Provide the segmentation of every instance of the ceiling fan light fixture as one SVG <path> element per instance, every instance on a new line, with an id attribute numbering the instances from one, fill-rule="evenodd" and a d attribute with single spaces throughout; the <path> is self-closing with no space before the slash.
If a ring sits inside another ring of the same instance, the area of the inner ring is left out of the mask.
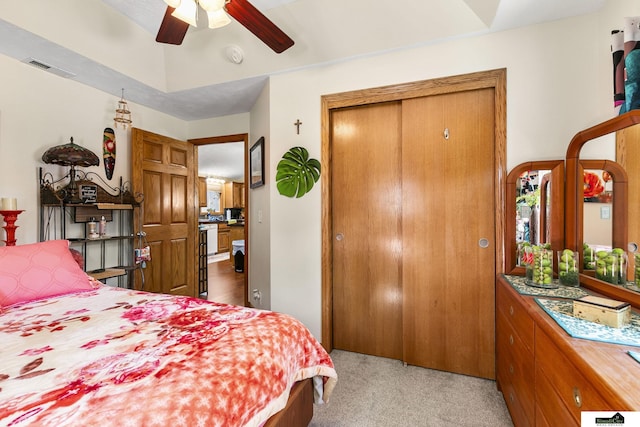
<path id="1" fill-rule="evenodd" d="M 209 12 L 222 9 L 224 6 L 226 2 L 226 0 L 199 0 L 198 3 L 205 11 Z"/>
<path id="2" fill-rule="evenodd" d="M 227 14 L 223 9 L 219 9 L 212 11 L 207 11 L 208 21 L 208 27 L 213 29 L 222 27 L 228 25 L 231 21 L 230 17 Z"/>
<path id="3" fill-rule="evenodd" d="M 182 0 L 177 8 L 173 11 L 172 16 L 173 16 L 197 28 L 197 3 L 193 0 Z"/>
<path id="4" fill-rule="evenodd" d="M 177 8 L 180 6 L 181 0 L 164 0 L 167 5 L 175 9 L 176 8 Z"/>

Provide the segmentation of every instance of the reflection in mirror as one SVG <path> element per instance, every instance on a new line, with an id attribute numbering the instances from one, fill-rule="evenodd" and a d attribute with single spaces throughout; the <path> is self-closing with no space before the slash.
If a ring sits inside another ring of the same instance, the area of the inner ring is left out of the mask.
<path id="1" fill-rule="evenodd" d="M 567 247 L 582 252 L 583 244 L 588 243 L 585 228 L 590 226 L 585 220 L 586 210 L 590 208 L 589 201 L 584 201 L 584 171 L 602 170 L 610 173 L 612 182 L 611 221 L 611 247 L 627 250 L 635 238 L 628 234 L 629 214 L 630 207 L 628 203 L 628 181 L 640 180 L 640 176 L 628 176 L 621 164 L 611 159 L 615 158 L 619 160 L 624 156 L 624 146 L 621 146 L 619 134 L 621 130 L 634 127 L 640 122 L 640 110 L 633 110 L 580 132 L 575 135 L 568 147 L 566 161 L 566 193 L 565 214 L 566 218 L 565 239 Z M 591 277 L 593 272 L 585 271 L 586 275 L 581 276 L 581 282 L 587 287 L 612 298 L 627 301 L 640 308 L 640 294 L 629 291 L 622 286 L 615 286 Z M 616 151 L 605 156 L 610 160 L 586 160 L 596 150 L 601 146 L 607 146 L 607 151 Z M 640 145 L 638 138 L 626 138 L 626 147 Z M 615 136 L 615 150 L 609 150 L 610 140 Z M 626 274 L 633 278 L 631 265 Z M 628 160 L 637 163 L 638 156 L 634 159 L 627 156 Z M 603 215 L 609 213 L 605 207 Z M 599 216 L 603 213 L 597 210 Z"/>
<path id="2" fill-rule="evenodd" d="M 613 247 L 612 243 L 613 203 L 613 180 L 611 175 L 607 170 L 587 169 L 583 167 L 584 184 L 583 225 L 583 247 L 582 251 L 583 269 L 588 270 L 594 270 L 596 261 L 595 254 L 599 251 L 610 251 Z"/>
<path id="3" fill-rule="evenodd" d="M 505 258 L 505 273 L 524 275 L 524 267 L 520 265 L 518 254 L 518 246 L 525 242 L 532 244 L 550 244 L 555 251 L 563 248 L 564 220 L 562 213 L 564 208 L 564 162 L 560 160 L 529 162 L 518 165 L 508 174 L 506 197 L 507 202 L 506 211 Z"/>

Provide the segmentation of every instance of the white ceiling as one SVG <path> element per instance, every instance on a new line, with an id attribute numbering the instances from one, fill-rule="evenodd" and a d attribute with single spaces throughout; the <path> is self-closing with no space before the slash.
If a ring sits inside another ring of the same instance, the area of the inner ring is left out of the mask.
<path id="1" fill-rule="evenodd" d="M 244 182 L 244 142 L 232 142 L 227 143 L 204 145 L 198 147 L 198 175 L 203 176 L 221 178 L 238 182 Z"/>
<path id="2" fill-rule="evenodd" d="M 221 29 L 190 28 L 181 46 L 160 45 L 154 40 L 166 7 L 164 0 L 31 0 L 0 3 L 0 53 L 23 61 L 30 57 L 71 74 L 70 78 L 119 97 L 125 87 L 125 99 L 188 121 L 247 112 L 252 108 L 269 75 L 302 68 L 431 43 L 590 13 L 602 7 L 606 0 L 405 0 L 383 1 L 361 0 L 251 0 L 253 4 L 294 40 L 295 46 L 277 55 L 235 21 Z M 242 64 L 233 64 L 224 56 L 225 49 L 231 45 L 239 46 L 245 55 Z M 163 56 L 147 70 L 140 70 L 137 56 L 152 55 Z M 115 47 L 125 54 L 124 61 L 104 61 Z M 158 84 L 159 74 L 165 75 L 166 84 Z M 69 37 L 69 33 L 74 30 L 83 34 Z M 157 71 L 158 63 L 164 64 L 165 70 Z"/>

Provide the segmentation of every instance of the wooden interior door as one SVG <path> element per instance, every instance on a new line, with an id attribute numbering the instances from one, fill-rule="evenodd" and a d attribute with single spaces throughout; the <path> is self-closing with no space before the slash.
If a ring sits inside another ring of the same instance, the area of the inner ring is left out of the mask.
<path id="1" fill-rule="evenodd" d="M 481 377 L 494 378 L 495 244 L 494 125 L 494 89 L 490 88 L 404 100 L 402 106 L 402 133 L 403 137 L 402 166 L 403 206 L 402 210 L 404 342 L 405 361 L 409 364 Z"/>
<path id="2" fill-rule="evenodd" d="M 335 348 L 397 359 L 402 359 L 402 308 L 401 259 L 402 255 L 401 234 L 400 132 L 401 112 L 399 102 L 393 102 L 332 111 L 332 176 L 333 270 L 333 342 Z"/>
<path id="3" fill-rule="evenodd" d="M 194 146 L 190 143 L 173 139 L 138 129 L 132 128 L 132 180 L 133 190 L 144 193 L 144 200 L 141 211 L 142 231 L 146 233 L 146 238 L 151 250 L 151 259 L 144 270 L 136 272 L 136 289 L 142 289 L 142 274 L 144 277 L 144 290 L 154 292 L 192 296 L 197 296 L 196 275 L 197 266 L 196 245 L 196 200 L 195 193 L 197 165 L 194 165 Z"/>

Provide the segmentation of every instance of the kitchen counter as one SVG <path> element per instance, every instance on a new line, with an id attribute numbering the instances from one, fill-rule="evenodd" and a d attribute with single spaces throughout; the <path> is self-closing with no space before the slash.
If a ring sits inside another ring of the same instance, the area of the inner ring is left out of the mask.
<path id="1" fill-rule="evenodd" d="M 213 220 L 209 220 L 199 219 L 199 225 L 214 224 L 225 224 L 229 226 L 244 226 L 245 222 L 244 221 L 231 224 L 227 224 L 229 223 L 225 220 L 223 221 Z"/>

